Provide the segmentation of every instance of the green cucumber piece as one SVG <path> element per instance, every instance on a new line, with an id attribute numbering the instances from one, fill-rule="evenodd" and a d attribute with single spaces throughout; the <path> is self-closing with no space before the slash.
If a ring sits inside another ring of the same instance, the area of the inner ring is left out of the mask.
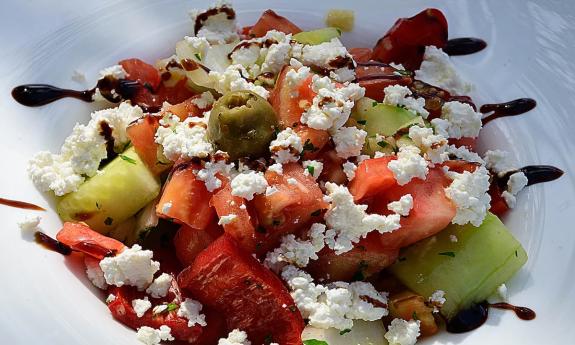
<path id="1" fill-rule="evenodd" d="M 353 320 L 353 326 L 350 330 L 341 331 L 335 328 L 323 329 L 316 328 L 308 325 L 304 329 L 302 333 L 302 340 L 305 343 L 314 344 L 313 340 L 323 341 L 329 345 L 387 345 L 388 343 L 384 336 L 386 332 L 382 320 L 373 321 Z"/>
<path id="2" fill-rule="evenodd" d="M 331 41 L 334 38 L 338 38 L 341 36 L 341 32 L 339 29 L 332 27 L 329 27 L 310 31 L 306 31 L 295 34 L 292 38 L 299 43 L 303 44 L 312 45 L 317 45 L 322 43 Z"/>
<path id="3" fill-rule="evenodd" d="M 374 136 L 378 134 L 385 136 L 392 136 L 399 130 L 414 125 L 425 125 L 423 118 L 401 107 L 379 103 L 370 98 L 364 97 L 357 102 L 351 115 L 362 127 L 368 134 L 368 136 Z"/>
<path id="4" fill-rule="evenodd" d="M 457 312 L 486 299 L 503 283 L 512 277 L 527 261 L 527 254 L 521 245 L 513 236 L 497 216 L 489 213 L 480 227 L 476 227 L 470 224 L 464 226 L 456 225 L 450 225 L 437 235 L 419 242 L 409 247 L 400 254 L 400 260 L 390 268 L 392 273 L 406 286 L 417 293 L 425 297 L 429 297 L 437 290 L 444 290 L 446 301 L 440 312 L 449 319 L 454 316 Z M 457 242 L 450 240 L 452 235 L 457 238 Z"/>
<path id="5" fill-rule="evenodd" d="M 349 32 L 353 30 L 354 24 L 354 11 L 352 10 L 337 9 L 333 9 L 328 12 L 326 19 L 326 25 L 331 27 L 335 27 L 345 32 Z"/>
<path id="6" fill-rule="evenodd" d="M 362 153 L 373 157 L 375 154 L 375 152 L 381 152 L 388 155 L 394 154 L 396 150 L 396 145 L 395 140 L 391 137 L 385 138 L 378 140 L 378 138 L 374 136 L 370 137 L 367 137 L 363 148 Z"/>
<path id="7" fill-rule="evenodd" d="M 57 211 L 63 221 L 82 221 L 86 223 L 93 229 L 102 233 L 107 233 L 132 216 L 154 199 L 160 192 L 160 180 L 152 174 L 136 153 L 132 146 L 108 164 L 97 174 L 81 185 L 77 191 L 66 195 L 58 201 Z"/>

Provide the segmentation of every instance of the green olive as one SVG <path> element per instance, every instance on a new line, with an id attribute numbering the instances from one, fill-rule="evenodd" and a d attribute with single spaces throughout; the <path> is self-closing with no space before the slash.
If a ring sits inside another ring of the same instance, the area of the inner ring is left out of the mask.
<path id="1" fill-rule="evenodd" d="M 227 152 L 232 160 L 244 157 L 256 158 L 269 154 L 269 145 L 274 137 L 278 123 L 272 106 L 264 99 L 253 92 L 245 91 L 234 91 L 226 94 L 216 101 L 210 114 L 208 129 L 208 136 L 218 149 Z"/>

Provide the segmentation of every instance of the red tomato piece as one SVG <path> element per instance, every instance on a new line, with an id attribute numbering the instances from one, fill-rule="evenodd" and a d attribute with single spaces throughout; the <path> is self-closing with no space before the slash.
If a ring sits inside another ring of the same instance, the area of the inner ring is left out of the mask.
<path id="1" fill-rule="evenodd" d="M 162 218 L 171 219 L 180 224 L 185 224 L 196 229 L 205 229 L 211 221 L 215 215 L 213 208 L 208 204 L 212 194 L 206 188 L 204 182 L 197 179 L 193 170 L 199 170 L 200 167 L 190 162 L 182 162 L 175 165 L 165 185 L 156 210 L 157 214 Z M 167 203 L 170 207 L 164 207 Z"/>
<path id="2" fill-rule="evenodd" d="M 383 192 L 392 187 L 396 186 L 396 180 L 392 172 L 388 167 L 388 163 L 395 158 L 393 157 L 379 157 L 381 158 L 368 159 L 361 162 L 356 170 L 354 179 L 350 182 L 349 187 L 350 193 L 353 195 L 356 202 L 368 199 Z"/>
<path id="3" fill-rule="evenodd" d="M 448 37 L 448 24 L 446 19 L 442 12 L 437 9 L 429 8 L 410 18 L 404 18 L 397 20 L 393 27 L 379 40 L 373 50 L 373 58 L 379 61 L 387 63 L 393 62 L 402 64 L 409 70 L 414 70 L 418 69 L 423 58 L 425 47 L 433 45 L 439 48 L 445 47 Z"/>
<path id="4" fill-rule="evenodd" d="M 284 345 L 301 345 L 301 333 L 304 327 L 304 322 L 291 297 L 280 279 L 251 256 L 249 252 L 242 250 L 231 236 L 224 234 L 198 256 L 192 265 L 182 271 L 178 277 L 178 282 L 181 287 L 190 291 L 202 304 L 213 308 L 221 313 L 221 317 L 225 318 L 228 330 L 239 329 L 246 331 L 250 340 L 254 344 L 261 344 L 275 342 Z"/>
<path id="5" fill-rule="evenodd" d="M 383 246 L 389 248 L 401 248 L 433 235 L 445 228 L 455 216 L 456 208 L 452 201 L 446 196 L 444 190 L 451 182 L 440 167 L 436 167 L 429 170 L 426 180 L 416 178 L 403 186 L 393 186 L 375 196 L 368 210 L 373 213 L 384 214 L 391 213 L 387 208 L 389 202 L 396 201 L 406 194 L 411 194 L 413 198 L 413 207 L 408 216 L 401 219 L 401 228 L 392 232 L 382 234 L 380 238 Z"/>
<path id="6" fill-rule="evenodd" d="M 369 48 L 352 48 L 348 50 L 351 55 L 356 62 L 367 62 L 372 59 L 371 58 L 372 54 L 372 50 Z"/>
<path id="7" fill-rule="evenodd" d="M 374 64 L 372 65 L 367 64 L 365 65 L 361 65 L 356 68 L 356 74 L 359 84 L 366 89 L 365 96 L 373 99 L 379 102 L 382 102 L 385 96 L 384 90 L 387 86 L 398 85 L 409 86 L 413 81 L 410 75 L 404 74 L 398 74 L 396 69 L 390 66 L 383 66 Z"/>
<path id="8" fill-rule="evenodd" d="M 196 99 L 201 97 L 200 95 L 196 95 L 187 99 L 182 102 L 166 107 L 165 112 L 173 114 L 179 117 L 181 121 L 185 120 L 188 117 L 203 117 L 204 110 L 200 109 L 194 102 Z"/>
<path id="9" fill-rule="evenodd" d="M 175 249 L 176 255 L 181 263 L 185 266 L 191 265 L 198 254 L 212 243 L 216 239 L 224 233 L 223 229 L 219 226 L 215 218 L 206 229 L 201 230 L 195 229 L 185 225 L 181 226 L 174 237 L 173 241 Z"/>
<path id="10" fill-rule="evenodd" d="M 388 266 L 394 263 L 397 258 L 399 252 L 399 248 L 388 248 L 383 246 L 379 239 L 379 234 L 372 232 L 365 238 L 355 245 L 351 251 L 338 255 L 328 248 L 323 249 L 318 255 L 318 260 L 312 261 L 306 268 L 314 278 L 330 281 L 341 281 L 362 280 L 371 276 L 379 272 Z"/>
<path id="11" fill-rule="evenodd" d="M 139 157 L 145 162 L 148 167 L 154 174 L 159 175 L 170 167 L 171 164 L 160 163 L 158 159 L 158 152 L 161 148 L 155 141 L 155 134 L 159 126 L 159 121 L 161 117 L 153 115 L 144 115 L 143 117 L 133 122 L 127 127 L 126 132 Z"/>
<path id="12" fill-rule="evenodd" d="M 147 85 L 152 90 L 156 90 L 160 86 L 161 80 L 161 76 L 158 70 L 154 66 L 147 63 L 141 60 L 136 58 L 126 59 L 119 62 L 119 63 L 123 68 L 126 72 L 128 80 L 132 80 L 137 81 L 142 85 Z"/>
<path id="13" fill-rule="evenodd" d="M 497 182 L 493 181 L 490 186 L 489 193 L 491 197 L 490 207 L 489 211 L 494 214 L 498 216 L 502 216 L 509 210 L 509 206 L 505 200 L 502 196 L 502 191 Z"/>
<path id="14" fill-rule="evenodd" d="M 343 166 L 342 166 L 345 162 L 345 160 L 339 157 L 336 152 L 332 145 L 326 145 L 325 149 L 318 155 L 322 158 L 323 166 L 322 172 L 319 178 L 319 180 L 328 182 L 332 182 L 338 184 L 347 184 L 347 177 L 343 170 Z"/>
<path id="15" fill-rule="evenodd" d="M 477 138 L 476 138 L 462 137 L 464 138 L 457 139 L 449 138 L 448 141 L 449 145 L 454 145 L 457 147 L 463 146 L 467 147 L 470 151 L 475 151 L 477 144 Z"/>
<path id="16" fill-rule="evenodd" d="M 102 259 L 107 256 L 114 255 L 122 251 L 126 247 L 123 243 L 112 238 L 103 235 L 93 230 L 86 225 L 81 223 L 65 222 L 62 229 L 61 229 L 56 236 L 57 240 L 69 246 L 72 250 L 82 252 L 97 259 Z"/>
<path id="17" fill-rule="evenodd" d="M 267 9 L 262 15 L 256 23 L 256 24 L 249 29 L 249 36 L 254 37 L 263 37 L 267 32 L 271 30 L 275 30 L 289 34 L 294 34 L 298 33 L 302 31 L 299 27 L 284 17 L 279 15 L 271 9 Z"/>
<path id="18" fill-rule="evenodd" d="M 167 102 L 171 104 L 177 104 L 185 101 L 191 97 L 195 96 L 196 92 L 190 89 L 187 85 L 187 78 L 183 78 L 174 85 L 172 86 L 167 86 L 162 83 L 157 91 L 157 103 L 155 103 L 160 109 L 163 104 L 163 102 Z"/>

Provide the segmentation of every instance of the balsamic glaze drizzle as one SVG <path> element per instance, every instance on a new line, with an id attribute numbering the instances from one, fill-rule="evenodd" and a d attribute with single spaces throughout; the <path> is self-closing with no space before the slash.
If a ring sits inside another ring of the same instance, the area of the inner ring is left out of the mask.
<path id="1" fill-rule="evenodd" d="M 484 114 L 492 112 L 492 114 L 487 116 L 482 119 L 484 125 L 497 118 L 520 115 L 529 111 L 536 107 L 536 100 L 529 98 L 522 98 L 511 101 L 503 103 L 495 104 L 485 104 L 480 107 L 480 112 Z"/>
<path id="2" fill-rule="evenodd" d="M 41 211 L 45 211 L 45 209 L 44 208 L 34 204 L 26 202 L 8 199 L 2 198 L 0 198 L 0 205 L 3 205 L 16 208 L 32 210 Z"/>
<path id="3" fill-rule="evenodd" d="M 69 255 L 72 253 L 72 249 L 67 245 L 55 239 L 40 231 L 36 231 L 34 235 L 35 239 L 35 242 L 41 245 L 45 248 L 49 250 L 57 252 L 63 255 Z"/>
<path id="4" fill-rule="evenodd" d="M 486 48 L 487 44 L 484 40 L 477 38 L 467 37 L 462 38 L 449 39 L 447 43 L 443 50 L 445 53 L 451 56 L 467 55 L 475 53 L 480 51 Z"/>
<path id="5" fill-rule="evenodd" d="M 470 308 L 463 310 L 446 322 L 446 330 L 451 333 L 463 333 L 468 332 L 477 328 L 484 324 L 488 317 L 488 312 L 489 308 L 493 308 L 511 310 L 522 320 L 532 320 L 536 317 L 536 313 L 531 308 L 515 306 L 505 302 L 490 304 L 486 302 L 482 302 L 471 306 Z"/>

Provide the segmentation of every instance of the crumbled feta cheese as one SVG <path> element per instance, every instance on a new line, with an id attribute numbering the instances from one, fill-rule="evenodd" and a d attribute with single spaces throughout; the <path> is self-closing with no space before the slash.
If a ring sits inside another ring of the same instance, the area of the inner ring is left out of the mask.
<path id="1" fill-rule="evenodd" d="M 142 250 L 141 246 L 135 244 L 130 248 L 126 248 L 119 254 L 113 257 L 106 257 L 100 261 L 100 267 L 104 273 L 105 280 L 108 284 L 120 287 L 124 285 L 136 286 L 140 291 L 144 290 L 153 280 L 153 276 L 159 269 L 160 264 L 152 260 L 153 252 L 149 250 Z"/>
<path id="2" fill-rule="evenodd" d="M 18 225 L 21 231 L 22 235 L 28 239 L 34 238 L 33 237 L 35 232 L 40 230 L 39 225 L 41 220 L 41 216 L 26 216 L 23 221 L 18 222 Z"/>
<path id="3" fill-rule="evenodd" d="M 268 186 L 266 189 L 265 196 L 270 196 L 279 191 L 279 189 L 275 186 Z"/>
<path id="4" fill-rule="evenodd" d="M 162 214 L 166 215 L 169 212 L 173 205 L 171 201 L 170 201 L 163 203 L 161 210 L 162 210 Z"/>
<path id="5" fill-rule="evenodd" d="M 188 321 L 188 327 L 192 327 L 197 324 L 201 326 L 206 326 L 207 324 L 205 319 L 205 315 L 200 313 L 203 307 L 201 303 L 189 298 L 187 298 L 181 303 L 177 313 L 178 316 L 186 318 Z"/>
<path id="6" fill-rule="evenodd" d="M 360 155 L 362 149 L 367 135 L 367 132 L 363 130 L 356 127 L 341 127 L 335 131 L 332 137 L 337 155 L 342 158 L 347 159 L 347 158 Z"/>
<path id="7" fill-rule="evenodd" d="M 428 301 L 434 308 L 434 312 L 438 312 L 445 302 L 446 302 L 445 293 L 443 290 L 435 290 L 429 298 Z"/>
<path id="8" fill-rule="evenodd" d="M 472 151 L 471 151 L 464 146 L 457 147 L 454 145 L 449 145 L 447 149 L 448 154 L 453 156 L 458 159 L 465 160 L 465 161 L 479 163 L 483 165 L 485 163 L 481 157 L 476 153 Z"/>
<path id="9" fill-rule="evenodd" d="M 401 146 L 397 155 L 397 159 L 392 160 L 388 163 L 388 167 L 393 173 L 396 180 L 399 185 L 405 185 L 414 178 L 419 178 L 425 181 L 428 171 L 427 163 L 424 158 L 420 156 L 420 150 L 414 146 Z"/>
<path id="10" fill-rule="evenodd" d="M 99 268 L 98 260 L 90 257 L 85 256 L 84 261 L 86 268 L 86 274 L 88 278 L 92 283 L 95 286 L 100 289 L 105 290 L 109 287 L 104 277 L 104 274 L 100 267 Z"/>
<path id="11" fill-rule="evenodd" d="M 484 153 L 484 158 L 487 169 L 488 169 L 501 176 L 507 172 L 516 169 L 514 162 L 508 152 L 500 150 L 490 150 Z"/>
<path id="12" fill-rule="evenodd" d="M 507 205 L 510 209 L 515 208 L 517 200 L 516 201 L 516 196 L 509 192 L 510 191 L 504 190 L 501 195 Z"/>
<path id="13" fill-rule="evenodd" d="M 142 343 L 146 345 L 159 345 L 161 341 L 172 341 L 176 339 L 171 335 L 171 328 L 165 325 L 161 325 L 159 329 L 155 329 L 147 326 L 143 326 L 138 329 L 137 334 L 137 339 Z"/>
<path id="14" fill-rule="evenodd" d="M 330 63 L 335 60 L 344 58 L 349 60 L 355 67 L 355 64 L 351 56 L 338 38 L 334 38 L 330 41 L 315 45 L 294 46 L 292 53 L 292 56 L 303 63 L 304 65 L 312 67 L 313 66 L 323 68 L 331 72 L 330 76 L 339 82 L 347 82 L 355 79 L 355 74 L 353 70 L 347 66 L 340 68 L 333 67 Z"/>
<path id="15" fill-rule="evenodd" d="M 115 301 L 116 300 L 116 296 L 113 294 L 109 294 L 106 299 L 105 301 L 107 305 L 108 304 L 109 304 Z"/>
<path id="16" fill-rule="evenodd" d="M 397 63 L 390 62 L 389 65 L 395 69 L 400 71 L 404 71 L 406 70 L 405 67 L 401 64 L 395 64 Z"/>
<path id="17" fill-rule="evenodd" d="M 229 214 L 231 215 L 226 215 L 219 218 L 218 223 L 218 225 L 225 225 L 229 224 L 233 222 L 237 219 L 237 215 L 233 214 Z"/>
<path id="18" fill-rule="evenodd" d="M 435 164 L 442 163 L 448 158 L 448 154 L 446 152 L 448 140 L 444 136 L 437 134 L 433 134 L 433 130 L 434 129 L 416 126 L 411 126 L 409 129 L 409 136 L 413 141 L 414 145 L 418 147 L 428 160 Z"/>
<path id="19" fill-rule="evenodd" d="M 393 212 L 406 217 L 409 215 L 410 211 L 413 207 L 413 198 L 411 194 L 407 194 L 405 195 L 404 195 L 397 201 L 390 202 L 387 206 L 388 209 Z"/>
<path id="20" fill-rule="evenodd" d="M 79 175 L 93 176 L 97 171 L 101 161 L 107 157 L 106 142 L 104 138 L 100 133 L 100 129 L 90 124 L 86 126 L 81 124 L 76 124 L 71 133 L 65 141 L 61 150 L 61 159 L 69 161 L 74 172 Z"/>
<path id="21" fill-rule="evenodd" d="M 218 12 L 209 16 L 206 20 L 202 21 L 202 27 L 194 34 L 198 37 L 204 37 L 209 42 L 213 44 L 226 44 L 238 40 L 235 14 L 232 18 L 228 16 L 227 12 Z M 201 12 L 197 11 L 190 12 L 191 19 L 194 24 L 197 22 L 197 17 L 210 9 Z M 227 8 L 233 10 L 230 4 L 226 3 L 221 3 L 211 8 Z"/>
<path id="22" fill-rule="evenodd" d="M 301 84 L 305 80 L 309 77 L 311 72 L 309 67 L 302 66 L 302 67 L 291 69 L 287 71 L 285 78 L 287 85 L 291 87 L 295 87 Z M 290 62 L 290 65 L 296 64 L 295 63 Z M 293 95 L 294 97 L 298 97 L 298 95 Z M 293 59 L 290 61 L 298 61 Z"/>
<path id="23" fill-rule="evenodd" d="M 252 200 L 255 194 L 261 194 L 265 193 L 268 186 L 268 183 L 264 176 L 262 172 L 249 171 L 249 172 L 240 174 L 233 178 L 231 182 L 232 191 L 232 195 L 241 197 L 247 200 Z"/>
<path id="24" fill-rule="evenodd" d="M 415 320 L 407 321 L 402 319 L 396 318 L 391 323 L 388 328 L 388 330 L 384 336 L 389 343 L 389 345 L 413 345 L 417 342 L 417 338 L 420 334 L 420 320 L 414 321 Z"/>
<path id="25" fill-rule="evenodd" d="M 307 160 L 302 162 L 302 163 L 304 170 L 304 175 L 307 176 L 311 176 L 315 179 L 317 179 L 321 174 L 323 170 L 323 163 L 319 161 L 313 160 Z"/>
<path id="26" fill-rule="evenodd" d="M 387 86 L 384 90 L 385 96 L 383 102 L 385 104 L 402 107 L 416 115 L 419 115 L 426 119 L 429 115 L 429 112 L 425 108 L 425 99 L 420 97 L 420 98 L 409 97 L 412 95 L 412 91 L 408 88 L 404 86 L 398 85 Z"/>
<path id="27" fill-rule="evenodd" d="M 499 296 L 504 302 L 508 300 L 508 290 L 506 284 L 501 284 L 497 289 L 497 293 Z"/>
<path id="28" fill-rule="evenodd" d="M 526 176 L 523 172 L 517 172 L 510 175 L 507 185 L 507 189 L 511 194 L 516 195 L 527 186 L 528 182 L 528 180 Z"/>
<path id="29" fill-rule="evenodd" d="M 162 298 L 166 296 L 172 283 L 172 276 L 166 273 L 162 273 L 160 276 L 159 275 L 145 291 L 154 298 Z"/>
<path id="30" fill-rule="evenodd" d="M 196 98 L 192 99 L 192 103 L 194 103 L 198 108 L 202 109 L 206 109 L 210 107 L 215 101 L 215 100 L 211 92 L 207 91 L 203 92 L 199 98 Z"/>
<path id="31" fill-rule="evenodd" d="M 280 246 L 272 251 L 267 253 L 264 263 L 265 266 L 271 269 L 275 272 L 279 273 L 281 269 L 288 264 L 291 264 L 299 267 L 303 267 L 307 266 L 310 260 L 317 260 L 318 258 L 317 254 L 324 246 L 324 235 L 326 227 L 322 224 L 314 223 L 308 232 L 309 240 L 302 240 L 296 239 L 295 235 L 290 234 L 283 237 Z"/>
<path id="32" fill-rule="evenodd" d="M 453 101 L 447 102 L 442 106 L 442 111 L 441 118 L 432 119 L 431 123 L 435 128 L 438 133 L 446 137 L 459 139 L 463 137 L 474 138 L 478 136 L 482 126 L 481 119 L 482 115 L 476 112 L 469 104 L 456 101 Z"/>
<path id="33" fill-rule="evenodd" d="M 283 67 L 287 65 L 290 60 L 292 49 L 291 42 L 292 38 L 291 34 L 286 34 L 282 32 L 274 30 L 269 30 L 265 36 L 243 41 L 234 49 L 231 55 L 232 64 L 239 64 L 245 67 L 250 77 L 254 78 L 263 73 L 270 72 L 277 75 Z"/>
<path id="34" fill-rule="evenodd" d="M 166 304 L 163 304 L 155 306 L 152 310 L 153 315 L 157 315 L 162 313 L 168 310 L 168 305 Z"/>
<path id="35" fill-rule="evenodd" d="M 352 162 L 347 161 L 342 165 L 343 171 L 346 176 L 348 180 L 348 181 L 352 181 L 355 177 L 355 173 L 357 169 L 357 165 Z"/>
<path id="36" fill-rule="evenodd" d="M 340 330 L 352 328 L 354 319 L 372 321 L 380 319 L 388 314 L 387 309 L 374 305 L 369 301 L 375 301 L 382 305 L 387 305 L 387 296 L 376 291 L 370 283 L 362 282 L 347 283 L 343 282 L 336 282 L 328 286 L 314 283 L 312 277 L 308 274 L 293 266 L 287 266 L 282 271 L 281 276 L 287 283 L 291 291 L 290 293 L 303 317 L 309 320 L 310 325 L 319 328 L 336 328 Z"/>
<path id="37" fill-rule="evenodd" d="M 211 47 L 210 42 L 204 37 L 185 36 L 183 42 L 187 43 L 186 44 L 186 49 L 187 57 L 190 58 L 193 56 L 197 59 L 197 55 L 201 58 L 206 56 Z"/>
<path id="38" fill-rule="evenodd" d="M 109 67 L 105 68 L 99 72 L 100 78 L 101 79 L 108 77 L 111 77 L 117 79 L 122 79 L 126 78 L 127 74 L 127 73 L 121 65 L 114 65 Z"/>
<path id="39" fill-rule="evenodd" d="M 313 75 L 311 88 L 317 94 L 314 98 L 311 106 L 301 115 L 301 122 L 308 125 L 311 128 L 323 130 L 329 130 L 333 133 L 339 128 L 343 126 L 350 116 L 355 101 L 356 101 L 365 95 L 365 89 L 357 84 L 351 83 L 342 87 L 336 85 L 330 78 Z"/>
<path id="40" fill-rule="evenodd" d="M 227 338 L 220 338 L 218 341 L 218 345 L 251 345 L 251 342 L 248 340 L 247 333 L 238 329 L 234 329 L 228 334 Z"/>
<path id="41" fill-rule="evenodd" d="M 445 190 L 446 196 L 454 202 L 457 208 L 456 215 L 451 223 L 462 225 L 470 223 L 477 227 L 481 225 L 490 206 L 491 198 L 488 193 L 490 184 L 488 171 L 482 166 L 476 169 L 473 173 L 466 171 L 462 173 L 447 171 L 446 176 L 452 179 L 452 183 Z"/>
<path id="42" fill-rule="evenodd" d="M 195 157 L 204 158 L 213 153 L 214 148 L 207 138 L 207 131 L 204 119 L 193 117 L 186 118 L 182 123 L 177 116 L 171 114 L 165 123 L 162 119 L 161 124 L 157 130 L 155 137 L 155 142 L 162 145 L 164 155 L 171 161 L 175 161 L 181 158 L 191 158 Z"/>
<path id="43" fill-rule="evenodd" d="M 434 46 L 427 46 L 425 50 L 424 56 L 419 70 L 414 71 L 416 79 L 441 88 L 455 95 L 464 95 L 469 93 L 472 89 L 472 85 L 461 78 L 458 74 L 448 55 Z"/>
<path id="44" fill-rule="evenodd" d="M 226 162 L 222 160 L 217 160 L 219 161 L 206 162 L 203 168 L 197 172 L 196 177 L 200 180 L 205 182 L 206 188 L 209 192 L 213 192 L 218 189 L 222 186 L 222 181 L 217 177 L 218 173 L 226 177 L 231 177 L 234 171 L 234 164 L 226 164 Z"/>
<path id="45" fill-rule="evenodd" d="M 144 299 L 134 299 L 132 302 L 132 306 L 138 318 L 140 318 L 144 316 L 144 315 L 152 306 L 151 302 L 148 299 L 148 297 L 144 297 Z"/>
<path id="46" fill-rule="evenodd" d="M 339 255 L 352 249 L 354 243 L 356 243 L 370 232 L 376 230 L 381 233 L 390 232 L 399 228 L 400 216 L 395 214 L 386 216 L 375 214 L 366 214 L 367 205 L 358 205 L 354 203 L 353 197 L 349 191 L 345 186 L 340 186 L 330 182 L 325 184 L 328 195 L 324 197 L 325 201 L 330 203 L 330 207 L 325 215 L 325 219 L 328 230 L 326 233 L 326 244 Z"/>
<path id="47" fill-rule="evenodd" d="M 287 65 L 290 59 L 291 47 L 290 43 L 291 35 L 284 35 L 284 39 L 277 43 L 271 45 L 267 50 L 266 55 L 263 62 L 261 66 L 261 72 L 271 72 L 275 74 L 279 73 L 283 66 Z"/>
<path id="48" fill-rule="evenodd" d="M 105 121 L 112 130 L 112 136 L 114 139 L 114 147 L 116 151 L 120 152 L 130 140 L 127 135 L 127 131 L 126 130 L 129 124 L 144 115 L 143 111 L 140 107 L 131 105 L 127 102 L 123 102 L 117 107 L 96 111 L 91 114 L 91 119 L 87 126 L 88 127 L 93 127 L 96 133 L 101 136 L 100 131 L 101 123 Z M 62 154 L 66 156 L 66 142 L 62 148 Z M 77 148 L 71 145 L 70 150 L 72 152 L 77 151 Z"/>
<path id="49" fill-rule="evenodd" d="M 283 165 L 279 163 L 275 163 L 271 165 L 267 168 L 269 170 L 267 171 L 272 171 L 279 175 L 283 175 Z M 305 164 L 305 161 L 304 162 Z"/>
<path id="50" fill-rule="evenodd" d="M 289 178 L 288 177 L 287 182 L 289 185 L 294 185 L 294 186 L 298 184 L 298 181 L 294 178 Z"/>
<path id="51" fill-rule="evenodd" d="M 223 94 L 234 91 L 251 91 L 266 99 L 269 97 L 269 92 L 263 86 L 257 86 L 253 83 L 248 81 L 247 79 L 249 75 L 248 71 L 240 64 L 228 66 L 224 72 L 210 71 L 209 76 L 214 83 L 214 87 L 219 93 Z"/>
<path id="52" fill-rule="evenodd" d="M 294 132 L 292 128 L 289 127 L 278 133 L 276 139 L 272 140 L 269 147 L 270 152 L 273 154 L 273 157 L 276 162 L 282 164 L 299 160 L 300 154 L 303 150 L 303 147 L 301 139 L 298 134 Z"/>

